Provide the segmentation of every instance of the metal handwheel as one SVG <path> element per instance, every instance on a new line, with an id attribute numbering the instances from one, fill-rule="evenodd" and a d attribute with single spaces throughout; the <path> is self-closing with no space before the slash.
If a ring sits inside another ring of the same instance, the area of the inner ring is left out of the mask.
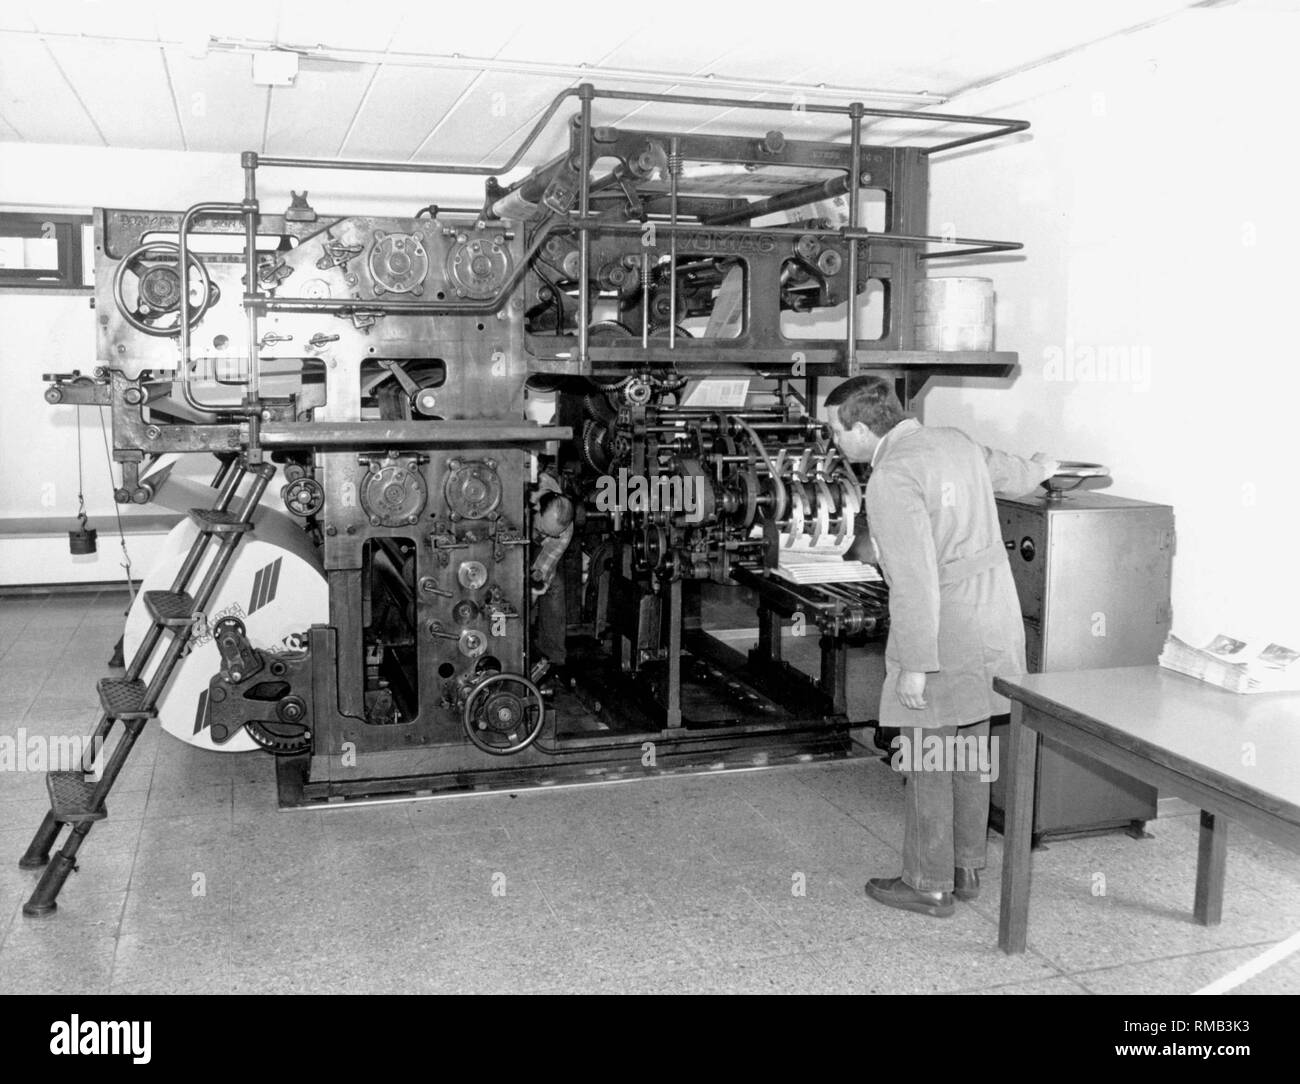
<path id="1" fill-rule="evenodd" d="M 155 241 L 143 244 L 124 257 L 118 265 L 113 278 L 113 297 L 120 312 L 130 326 L 147 335 L 161 337 L 179 335 L 180 326 L 181 276 L 178 272 L 179 246 L 173 242 Z M 202 291 L 197 300 L 190 300 L 189 324 L 193 329 L 219 297 L 219 290 L 212 281 L 205 265 L 192 251 L 187 256 L 188 269 L 198 273 L 198 283 L 192 283 L 186 274 L 187 285 L 192 292 L 198 286 Z M 134 309 L 126 299 L 125 289 L 128 272 L 136 279 L 136 299 Z"/>
<path id="2" fill-rule="evenodd" d="M 463 708 L 462 721 L 468 737 L 478 748 L 492 755 L 509 755 L 522 751 L 538 737 L 544 721 L 545 705 L 541 692 L 534 683 L 521 675 L 510 673 L 493 673 L 477 684 L 468 695 Z"/>

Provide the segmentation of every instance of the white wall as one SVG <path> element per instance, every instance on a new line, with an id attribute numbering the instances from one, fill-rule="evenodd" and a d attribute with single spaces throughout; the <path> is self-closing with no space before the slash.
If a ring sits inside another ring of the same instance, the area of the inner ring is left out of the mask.
<path id="1" fill-rule="evenodd" d="M 1197 640 L 1218 631 L 1271 635 L 1300 648 L 1300 572 L 1297 568 L 1300 358 L 1294 315 L 1300 302 L 1300 212 L 1293 119 L 1283 115 L 1295 102 L 1300 15 L 1252 5 L 1196 11 L 956 99 L 948 110 L 1030 119 L 1034 126 L 1019 143 L 936 158 L 932 175 L 931 233 L 951 222 L 957 235 L 1023 240 L 1023 260 L 977 265 L 931 263 L 930 274 L 988 274 L 999 292 L 997 346 L 1020 353 L 1021 373 L 1010 383 L 938 381 L 923 399 L 927 423 L 960 425 L 984 441 L 1025 453 L 1043 448 L 1061 458 L 1100 461 L 1113 468 L 1113 494 L 1172 504 L 1179 525 L 1173 589 L 1174 631 Z M 1103 349 L 1108 361 L 1089 372 L 1087 356 Z"/>
<path id="2" fill-rule="evenodd" d="M 122 577 L 110 478 L 96 409 L 81 408 L 86 508 L 99 535 L 100 552 L 92 557 L 70 557 L 64 531 L 73 526 L 77 507 L 76 407 L 50 407 L 43 401 L 43 372 L 91 371 L 96 364 L 93 316 L 88 297 L 29 292 L 0 292 L 0 373 L 4 373 L 0 411 L 0 518 L 52 517 L 51 534 L 37 538 L 6 538 L 0 521 L 0 585 L 117 580 Z M 0 143 L 0 209 L 89 211 L 96 206 L 177 210 L 203 200 L 239 200 L 244 190 L 238 155 Z M 322 213 L 383 213 L 409 215 L 431 202 L 481 203 L 482 179 L 438 179 L 409 175 L 262 169 L 257 178 L 264 211 L 279 214 L 288 204 L 290 188 L 308 188 L 312 204 Z M 146 570 L 159 537 L 130 530 L 131 515 L 165 510 L 152 505 L 122 507 L 136 575 Z M 178 472 L 208 478 L 216 464 L 209 456 L 195 456 Z"/>
<path id="3" fill-rule="evenodd" d="M 1110 464 L 1116 494 L 1173 504 L 1180 527 L 1174 586 L 1175 629 L 1196 639 L 1216 630 L 1264 631 L 1300 646 L 1300 575 L 1294 570 L 1294 474 L 1300 451 L 1293 417 L 1300 390 L 1300 348 L 1290 325 L 1300 289 L 1294 256 L 1300 236 L 1293 123 L 1281 115 L 1295 98 L 1294 56 L 1300 18 L 1279 5 L 1249 4 L 1195 11 L 956 99 L 949 109 L 1028 118 L 1035 127 L 1015 145 L 948 154 L 933 164 L 931 226 L 952 223 L 958 235 L 1016 238 L 1027 245 L 1022 261 L 983 265 L 932 265 L 932 273 L 989 274 L 999 289 L 999 347 L 1020 352 L 1021 373 L 1007 382 L 938 381 L 924 399 L 927 422 L 962 426 L 987 443 Z M 41 514 L 42 484 L 55 483 L 60 514 L 76 511 L 72 410 L 44 406 L 39 373 L 88 365 L 92 343 L 86 299 L 0 294 L 0 370 L 6 375 L 0 420 L 0 516 Z M 0 144 L 0 204 L 85 209 L 95 205 L 178 209 L 196 200 L 237 198 L 242 188 L 237 156 Z M 434 199 L 468 198 L 481 184 L 468 180 L 460 193 L 427 190 L 419 177 L 265 171 L 259 177 L 266 210 L 283 208 L 289 185 L 309 187 L 320 211 L 412 210 Z M 1096 349 L 1129 351 L 1137 366 L 1098 380 L 1078 364 Z M 102 532 L 112 504 L 105 479 L 86 498 Z M 66 573 L 66 545 L 48 560 L 49 580 Z M 88 480 L 104 474 L 102 451 L 86 460 Z"/>

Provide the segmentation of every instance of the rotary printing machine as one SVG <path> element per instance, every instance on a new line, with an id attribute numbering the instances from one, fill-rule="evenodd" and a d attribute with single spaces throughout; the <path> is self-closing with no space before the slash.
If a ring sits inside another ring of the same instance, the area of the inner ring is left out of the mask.
<path id="1" fill-rule="evenodd" d="M 48 402 L 110 407 L 120 503 L 152 500 L 151 464 L 172 453 L 208 453 L 218 460 L 211 507 L 190 511 L 196 534 L 168 589 L 147 592 L 148 629 L 121 677 L 101 679 L 99 738 L 110 743 L 101 773 L 51 772 L 51 807 L 21 863 L 46 870 L 26 912 L 48 913 L 134 742 L 196 635 L 213 636 L 221 659 L 197 707 L 216 747 L 242 733 L 276 757 L 281 803 L 608 778 L 618 773 L 758 764 L 848 751 L 844 659 L 849 643 L 881 638 L 888 613 L 881 583 L 796 584 L 776 574 L 782 546 L 861 534 L 861 484 L 814 418 L 818 379 L 876 371 L 894 379 L 906 404 L 933 373 L 1005 376 L 1015 354 L 915 350 L 912 294 L 930 259 L 1017 249 L 1017 243 L 933 236 L 926 229 L 928 155 L 1022 130 L 1025 122 L 846 106 L 633 94 L 579 85 L 557 96 L 507 163 L 489 167 L 242 156 L 243 199 L 200 203 L 184 211 L 96 211 L 97 369 L 49 377 Z M 294 649 L 254 643 L 239 615 L 207 618 L 209 603 L 277 473 L 284 505 L 317 552 L 327 584 L 329 621 L 302 630 Z M 262 168 L 378 170 L 487 176 L 481 208 L 425 208 L 411 217 L 321 216 L 297 193 L 282 215 L 262 211 L 256 181 Z M 847 138 L 821 140 L 603 126 L 596 115 L 650 100 L 680 112 L 733 107 L 846 124 Z M 929 146 L 865 144 L 863 126 L 902 120 L 940 134 Z M 782 659 L 783 627 L 820 636 L 820 671 L 813 676 Z M 549 130 L 575 98 L 559 156 L 502 185 Z M 612 478 L 641 480 L 650 500 L 602 501 Z M 758 630 L 747 654 L 715 634 L 722 624 Z M 540 425 L 525 415 L 528 396 L 554 396 L 554 417 Z M 693 393 L 735 381 L 726 405 Z"/>

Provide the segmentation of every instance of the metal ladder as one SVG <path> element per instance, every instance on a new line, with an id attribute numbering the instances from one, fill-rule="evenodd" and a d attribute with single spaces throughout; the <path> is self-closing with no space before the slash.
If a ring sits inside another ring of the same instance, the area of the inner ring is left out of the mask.
<path id="1" fill-rule="evenodd" d="M 21 869 L 45 871 L 22 911 L 25 916 L 51 915 L 57 908 L 57 897 L 69 874 L 77 869 L 76 856 L 95 822 L 107 818 L 106 798 L 147 721 L 157 716 L 157 704 L 195 631 L 195 616 L 204 614 L 243 536 L 253 529 L 252 517 L 276 469 L 272 464 L 250 465 L 243 456 L 225 459 L 211 485 L 220 491 L 215 507 L 193 509 L 188 513 L 200 530 L 169 591 L 146 591 L 144 601 L 153 623 L 121 678 L 102 678 L 97 687 L 103 713 L 91 737 L 89 757 L 102 748 L 117 721 L 124 726 L 101 773 L 92 773 L 84 757 L 81 770 L 48 771 L 46 779 L 51 805 L 19 864 Z M 212 540 L 219 539 L 216 555 L 192 595 L 189 588 Z M 164 632 L 172 633 L 161 661 L 147 685 L 142 676 L 164 638 Z M 64 825 L 71 830 L 60 851 L 51 859 L 50 852 Z M 236 494 L 248 474 L 253 482 L 235 511 Z"/>

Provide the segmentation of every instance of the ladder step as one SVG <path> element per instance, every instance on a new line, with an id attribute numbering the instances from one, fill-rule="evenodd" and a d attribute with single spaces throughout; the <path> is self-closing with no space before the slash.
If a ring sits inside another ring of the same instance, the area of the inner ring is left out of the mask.
<path id="1" fill-rule="evenodd" d="M 146 608 L 155 622 L 165 627 L 175 628 L 191 625 L 195 604 L 191 596 L 183 592 L 154 590 L 145 592 L 144 599 Z"/>
<path id="2" fill-rule="evenodd" d="M 201 508 L 194 508 L 189 511 L 190 518 L 199 526 L 200 530 L 212 533 L 243 533 L 252 529 L 252 522 L 239 522 L 239 513 Z"/>
<path id="3" fill-rule="evenodd" d="M 107 809 L 103 806 L 97 809 L 91 809 L 95 783 L 88 779 L 82 771 L 50 771 L 45 775 L 54 819 L 61 823 L 73 824 L 104 819 L 107 815 Z"/>
<path id="4" fill-rule="evenodd" d="M 144 703 L 147 686 L 142 680 L 136 679 L 132 680 L 112 678 L 103 678 L 98 681 L 97 688 L 104 713 L 109 716 L 121 720 L 146 719 L 156 716 L 157 710 L 153 707 L 146 707 Z"/>

